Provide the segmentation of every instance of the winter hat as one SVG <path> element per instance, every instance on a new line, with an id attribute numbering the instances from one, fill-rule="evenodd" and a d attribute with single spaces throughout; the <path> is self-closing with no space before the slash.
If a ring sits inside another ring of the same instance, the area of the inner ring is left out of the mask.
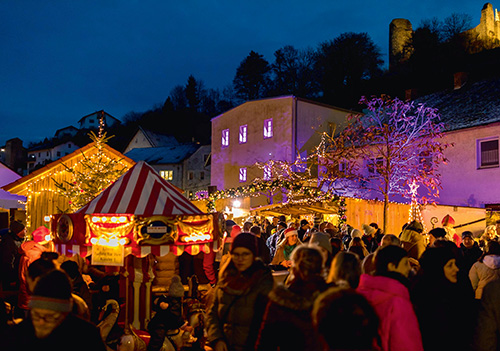
<path id="1" fill-rule="evenodd" d="M 304 226 L 305 225 L 309 224 L 309 223 L 306 219 L 302 219 L 300 222 L 300 227 Z"/>
<path id="2" fill-rule="evenodd" d="M 445 229 L 440 227 L 436 228 L 435 228 L 429 231 L 429 234 L 433 235 L 436 239 L 439 238 L 444 238 L 446 235 L 447 234 Z"/>
<path id="3" fill-rule="evenodd" d="M 171 280 L 170 286 L 169 287 L 168 294 L 170 297 L 179 298 L 184 297 L 184 295 L 185 291 L 180 278 L 178 275 L 174 275 Z"/>
<path id="4" fill-rule="evenodd" d="M 356 237 L 360 237 L 361 239 L 362 235 L 362 234 L 360 230 L 358 229 L 356 229 L 354 228 L 351 233 L 351 237 L 353 238 Z"/>
<path id="5" fill-rule="evenodd" d="M 462 234 L 462 240 L 466 237 L 472 238 L 473 240 L 473 233 L 470 231 L 464 231 Z"/>
<path id="6" fill-rule="evenodd" d="M 317 232 L 313 234 L 312 235 L 309 241 L 310 244 L 315 244 L 325 249 L 331 254 L 332 252 L 332 246 L 330 242 L 330 235 L 321 232 Z"/>
<path id="7" fill-rule="evenodd" d="M 241 227 L 237 225 L 234 225 L 232 228 L 230 235 L 233 239 L 242 232 Z"/>
<path id="8" fill-rule="evenodd" d="M 17 235 L 20 232 L 25 229 L 25 225 L 18 221 L 12 221 L 10 225 L 10 230 L 12 233 Z"/>
<path id="9" fill-rule="evenodd" d="M 287 228 L 284 232 L 284 237 L 287 238 L 290 236 L 295 235 L 299 236 L 298 235 L 298 233 L 296 229 L 292 228 Z"/>
<path id="10" fill-rule="evenodd" d="M 40 226 L 32 233 L 33 241 L 43 245 L 51 240 L 50 235 L 50 230 L 44 226 Z"/>
<path id="11" fill-rule="evenodd" d="M 36 308 L 45 309 L 65 313 L 72 311 L 72 297 L 71 293 L 72 289 L 70 281 L 67 275 L 63 270 L 55 269 L 41 276 L 34 289 L 33 295 L 30 297 L 29 308 Z"/>
<path id="12" fill-rule="evenodd" d="M 444 273 L 443 268 L 449 260 L 457 258 L 454 253 L 450 247 L 441 246 L 443 247 L 431 247 L 426 249 L 419 260 L 423 273 L 431 278 L 444 279 Z"/>
<path id="13" fill-rule="evenodd" d="M 375 228 L 369 225 L 365 224 L 363 224 L 362 227 L 363 231 L 368 235 L 370 235 L 370 236 L 374 234 L 376 230 Z"/>
<path id="14" fill-rule="evenodd" d="M 254 256 L 258 256 L 258 237 L 250 233 L 247 233 L 243 232 L 235 237 L 233 240 L 231 247 L 231 252 L 232 252 L 238 247 L 243 247 L 249 250 L 253 253 Z"/>
<path id="15" fill-rule="evenodd" d="M 450 215 L 446 215 L 443 219 L 442 221 L 442 225 L 445 226 L 453 226 L 455 224 L 455 220 Z"/>

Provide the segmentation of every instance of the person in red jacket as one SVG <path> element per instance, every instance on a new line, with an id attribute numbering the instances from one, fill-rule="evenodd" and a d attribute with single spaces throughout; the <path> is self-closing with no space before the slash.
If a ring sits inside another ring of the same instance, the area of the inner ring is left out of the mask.
<path id="1" fill-rule="evenodd" d="M 419 324 L 412 305 L 408 288 L 409 282 L 408 277 L 411 269 L 406 250 L 398 246 L 390 245 L 377 250 L 375 257 L 375 270 L 374 275 L 362 274 L 356 291 L 364 296 L 374 308 L 380 320 L 379 331 L 382 349 L 394 351 L 402 350 L 409 351 L 422 351 L 423 347 Z"/>

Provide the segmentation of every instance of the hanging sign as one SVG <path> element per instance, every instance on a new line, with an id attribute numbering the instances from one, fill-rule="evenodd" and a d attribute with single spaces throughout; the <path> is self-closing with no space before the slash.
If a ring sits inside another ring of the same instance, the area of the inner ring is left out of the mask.
<path id="1" fill-rule="evenodd" d="M 122 245 L 113 246 L 103 245 L 92 245 L 92 265 L 122 266 L 124 265 L 124 246 Z"/>

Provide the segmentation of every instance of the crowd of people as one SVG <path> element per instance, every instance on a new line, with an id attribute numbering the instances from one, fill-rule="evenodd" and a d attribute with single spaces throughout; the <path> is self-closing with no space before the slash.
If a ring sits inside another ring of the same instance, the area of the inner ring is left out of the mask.
<path id="1" fill-rule="evenodd" d="M 272 350 L 493 350 L 500 349 L 500 244 L 495 225 L 489 226 L 478 236 L 467 230 L 459 234 L 453 227 L 453 218 L 446 216 L 440 226 L 426 232 L 422 223 L 415 221 L 405 224 L 399 233 L 384 233 L 376 223 L 363 224 L 360 229 L 347 225 L 340 228 L 328 222 L 312 223 L 307 220 L 288 220 L 283 216 L 259 223 L 250 219 L 240 226 L 228 219 L 224 239 L 211 262 L 217 274 L 203 304 L 203 330 L 198 345 L 199 349 L 219 351 Z M 115 321 L 105 323 L 102 314 L 118 313 L 119 304 L 118 277 L 109 274 L 78 259 L 64 259 L 49 249 L 42 233 L 33 233 L 33 241 L 22 240 L 26 232 L 22 223 L 14 222 L 0 240 L 2 291 L 5 303 L 0 304 L 0 338 L 3 350 L 25 350 L 43 347 L 57 350 L 78 349 L 117 350 L 120 342 Z M 154 316 L 148 325 L 149 343 L 143 347 L 149 351 L 165 350 L 164 342 L 170 331 L 184 329 L 188 323 L 181 311 L 185 292 L 179 277 L 175 275 L 168 293 L 153 300 Z M 98 284 L 90 286 L 81 273 L 91 275 Z M 11 299 L 13 291 L 18 291 L 15 304 Z"/>

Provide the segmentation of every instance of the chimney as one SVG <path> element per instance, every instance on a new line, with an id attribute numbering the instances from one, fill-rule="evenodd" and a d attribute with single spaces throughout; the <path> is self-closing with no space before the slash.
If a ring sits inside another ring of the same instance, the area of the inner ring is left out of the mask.
<path id="1" fill-rule="evenodd" d="M 418 96 L 417 89 L 413 88 L 409 89 L 406 89 L 405 92 L 405 101 L 410 101 L 416 99 Z"/>
<path id="2" fill-rule="evenodd" d="M 457 72 L 455 73 L 454 74 L 454 90 L 457 90 L 461 88 L 466 84 L 467 80 L 468 77 L 467 72 Z"/>

